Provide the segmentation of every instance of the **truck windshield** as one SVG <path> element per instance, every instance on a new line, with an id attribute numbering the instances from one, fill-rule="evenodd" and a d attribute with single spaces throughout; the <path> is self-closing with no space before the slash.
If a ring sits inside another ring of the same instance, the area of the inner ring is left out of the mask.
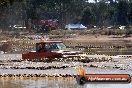
<path id="1" fill-rule="evenodd" d="M 65 50 L 66 48 L 66 46 L 62 43 L 48 43 L 50 44 L 46 44 L 46 48 L 49 50 Z"/>

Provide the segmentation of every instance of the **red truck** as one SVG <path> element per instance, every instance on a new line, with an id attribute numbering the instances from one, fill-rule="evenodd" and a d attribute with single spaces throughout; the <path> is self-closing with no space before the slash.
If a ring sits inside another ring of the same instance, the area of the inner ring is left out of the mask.
<path id="1" fill-rule="evenodd" d="M 62 56 L 62 54 L 55 51 L 61 50 L 66 48 L 66 46 L 61 42 L 63 41 L 46 41 L 42 42 L 36 43 L 36 51 L 32 51 L 27 53 L 23 53 L 22 55 L 22 59 L 25 60 L 42 60 L 47 58 L 50 59 L 57 58 L 61 58 Z"/>
<path id="2" fill-rule="evenodd" d="M 52 60 L 56 58 L 61 58 L 61 60 L 63 56 L 63 59 L 66 58 L 65 61 L 68 57 L 72 58 L 71 57 L 79 56 L 77 55 L 81 52 L 77 51 L 71 51 L 67 50 L 65 45 L 64 45 L 62 41 L 46 41 L 42 42 L 36 43 L 36 51 L 32 51 L 27 53 L 23 53 L 22 55 L 22 59 L 25 60 Z"/>

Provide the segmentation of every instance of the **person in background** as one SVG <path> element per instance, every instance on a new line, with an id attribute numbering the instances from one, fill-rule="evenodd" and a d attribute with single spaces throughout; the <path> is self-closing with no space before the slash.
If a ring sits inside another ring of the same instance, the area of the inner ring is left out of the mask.
<path id="1" fill-rule="evenodd" d="M 38 52 L 47 52 L 47 50 L 45 46 L 45 45 L 40 44 L 39 46 L 38 44 Z"/>

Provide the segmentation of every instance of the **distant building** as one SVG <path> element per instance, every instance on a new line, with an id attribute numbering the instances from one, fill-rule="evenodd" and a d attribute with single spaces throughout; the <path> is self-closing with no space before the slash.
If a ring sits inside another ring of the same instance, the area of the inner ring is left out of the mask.
<path id="1" fill-rule="evenodd" d="M 58 25 L 58 20 L 56 19 L 50 19 L 48 20 L 40 20 L 38 23 L 40 27 L 40 30 L 38 31 L 45 32 L 43 31 L 48 31 L 57 29 Z"/>
<path id="2" fill-rule="evenodd" d="M 65 26 L 65 29 L 72 30 L 77 30 L 75 29 L 83 30 L 81 29 L 86 29 L 88 28 L 81 24 L 69 24 Z"/>

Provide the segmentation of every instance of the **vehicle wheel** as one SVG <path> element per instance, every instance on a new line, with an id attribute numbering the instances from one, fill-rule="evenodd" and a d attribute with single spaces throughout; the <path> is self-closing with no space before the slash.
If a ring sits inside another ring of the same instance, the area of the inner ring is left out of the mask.
<path id="1" fill-rule="evenodd" d="M 32 62 L 38 62 L 38 59 L 32 59 Z"/>
<path id="2" fill-rule="evenodd" d="M 76 77 L 78 78 L 76 79 L 78 84 L 83 85 L 86 83 L 86 78 L 83 76 L 78 76 L 80 77 Z"/>
<path id="3" fill-rule="evenodd" d="M 43 62 L 52 62 L 52 58 L 44 58 Z"/>

